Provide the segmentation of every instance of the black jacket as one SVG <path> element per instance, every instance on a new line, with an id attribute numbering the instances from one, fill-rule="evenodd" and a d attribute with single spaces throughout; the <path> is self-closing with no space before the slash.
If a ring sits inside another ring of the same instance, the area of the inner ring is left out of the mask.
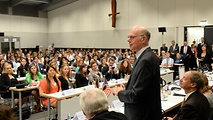
<path id="1" fill-rule="evenodd" d="M 127 120 L 126 116 L 124 114 L 112 111 L 108 112 L 110 111 L 104 111 L 96 115 L 92 118 L 89 120 Z"/>

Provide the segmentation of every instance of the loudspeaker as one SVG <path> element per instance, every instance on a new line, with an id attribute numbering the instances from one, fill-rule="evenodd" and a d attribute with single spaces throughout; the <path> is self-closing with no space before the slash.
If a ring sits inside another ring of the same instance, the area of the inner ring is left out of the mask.
<path id="1" fill-rule="evenodd" d="M 158 31 L 161 32 L 166 32 L 166 27 L 158 27 Z"/>
<path id="2" fill-rule="evenodd" d="M 0 32 L 0 36 L 4 36 L 4 32 Z"/>

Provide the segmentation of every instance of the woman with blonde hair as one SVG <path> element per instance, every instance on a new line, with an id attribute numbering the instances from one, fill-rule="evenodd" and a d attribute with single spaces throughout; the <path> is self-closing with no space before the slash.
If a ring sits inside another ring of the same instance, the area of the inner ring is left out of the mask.
<path id="1" fill-rule="evenodd" d="M 72 88 L 72 83 L 70 81 L 70 72 L 71 72 L 68 65 L 62 65 L 60 71 L 60 76 L 58 77 L 61 83 L 61 86 L 62 90 L 66 90 L 67 89 Z"/>
<path id="2" fill-rule="evenodd" d="M 11 87 L 15 87 L 18 83 L 16 76 L 13 72 L 12 67 L 13 66 L 9 63 L 4 63 L 2 74 L 0 77 L 0 91 L 6 91 L 6 93 L 2 94 L 1 95 L 2 98 L 11 98 L 11 91 L 8 89 Z M 23 91 L 22 94 L 22 103 L 27 102 L 25 101 L 29 98 L 28 97 L 31 93 L 31 91 Z M 19 93 L 18 92 L 14 92 L 14 98 L 15 104 L 18 104 L 19 97 Z"/>
<path id="3" fill-rule="evenodd" d="M 201 91 L 205 96 L 207 99 L 210 105 L 211 110 L 211 114 L 209 120 L 213 119 L 212 114 L 213 116 L 213 95 L 211 86 L 209 86 L 208 81 L 208 79 L 206 75 L 204 73 L 203 76 L 203 81 L 204 85 L 202 90 Z"/>

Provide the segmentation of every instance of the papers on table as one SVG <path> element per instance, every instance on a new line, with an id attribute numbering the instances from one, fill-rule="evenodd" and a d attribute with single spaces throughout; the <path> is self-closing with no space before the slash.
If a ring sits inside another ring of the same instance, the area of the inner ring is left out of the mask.
<path id="1" fill-rule="evenodd" d="M 124 106 L 124 105 L 123 101 L 122 103 L 119 99 L 117 100 L 112 101 L 111 106 L 113 108 L 119 108 Z"/>
<path id="2" fill-rule="evenodd" d="M 80 111 L 76 113 L 73 119 L 74 120 L 86 120 L 86 118 L 82 111 Z"/>
<path id="3" fill-rule="evenodd" d="M 184 90 L 182 89 L 181 89 L 177 91 L 175 89 L 174 94 L 174 96 L 185 96 L 186 95 Z"/>

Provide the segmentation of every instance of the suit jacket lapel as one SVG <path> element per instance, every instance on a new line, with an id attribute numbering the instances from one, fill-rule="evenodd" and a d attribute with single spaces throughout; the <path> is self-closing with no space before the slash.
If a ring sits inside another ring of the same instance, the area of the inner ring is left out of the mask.
<path id="1" fill-rule="evenodd" d="M 131 74 L 127 84 L 126 87 L 127 88 L 130 83 L 132 80 L 131 81 L 132 77 L 132 73 L 133 73 L 135 68 L 142 57 L 145 53 L 150 51 L 152 49 L 149 47 L 144 51 L 143 52 L 139 57 L 136 62 L 131 72 Z"/>

